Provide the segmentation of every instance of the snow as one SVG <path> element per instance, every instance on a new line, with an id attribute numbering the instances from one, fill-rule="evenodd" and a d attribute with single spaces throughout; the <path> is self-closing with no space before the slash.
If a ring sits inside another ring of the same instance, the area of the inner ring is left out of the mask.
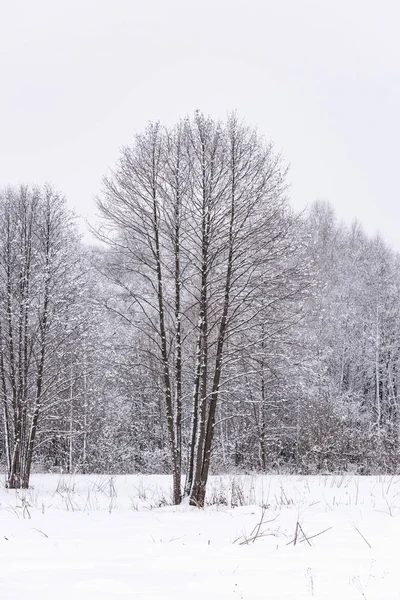
<path id="1" fill-rule="evenodd" d="M 400 533 L 400 477 L 317 476 L 313 477 L 279 476 L 228 476 L 211 478 L 208 494 L 209 502 L 220 501 L 202 510 L 187 506 L 174 507 L 166 505 L 171 499 L 171 479 L 166 476 L 85 476 L 34 475 L 31 489 L 25 492 L 0 489 L 0 597 L 6 599 L 103 599 L 136 598 L 153 600 L 256 599 L 281 599 L 300 600 L 304 598 L 390 600 L 400 598 L 400 574 L 398 552 Z M 264 520 L 254 541 L 248 539 L 255 536 L 262 515 Z M 298 539 L 294 545 L 297 523 Z M 309 539 L 305 541 L 301 529 Z"/>

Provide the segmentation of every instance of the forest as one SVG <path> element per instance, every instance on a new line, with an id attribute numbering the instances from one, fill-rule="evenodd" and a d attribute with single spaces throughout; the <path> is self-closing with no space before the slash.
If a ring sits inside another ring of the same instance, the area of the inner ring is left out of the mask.
<path id="1" fill-rule="evenodd" d="M 272 144 L 233 114 L 222 123 L 198 112 L 169 128 L 153 122 L 124 149 L 104 180 L 97 201 L 99 220 L 91 225 L 96 241 L 88 243 L 79 232 L 76 218 L 56 186 L 18 185 L 0 191 L 0 376 L 1 401 L 0 462 L 9 488 L 28 487 L 32 472 L 172 474 L 174 503 L 188 497 L 192 504 L 203 506 L 209 473 L 341 473 L 374 474 L 399 471 L 400 257 L 380 236 L 366 236 L 360 223 L 342 224 L 329 203 L 316 200 L 307 211 L 297 214 L 290 205 L 290 171 Z"/>

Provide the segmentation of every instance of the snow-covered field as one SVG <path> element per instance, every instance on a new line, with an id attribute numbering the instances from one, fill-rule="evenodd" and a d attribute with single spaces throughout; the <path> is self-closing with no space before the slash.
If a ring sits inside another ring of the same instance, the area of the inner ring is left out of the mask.
<path id="1" fill-rule="evenodd" d="M 387 600 L 400 598 L 400 477 L 315 476 L 215 477 L 210 481 L 207 509 L 170 506 L 170 478 L 165 476 L 80 476 L 38 475 L 32 478 L 32 490 L 16 492 L 0 487 L 0 599 L 60 600 L 140 598 L 153 600 L 242 599 L 299 599 L 310 598 Z"/>

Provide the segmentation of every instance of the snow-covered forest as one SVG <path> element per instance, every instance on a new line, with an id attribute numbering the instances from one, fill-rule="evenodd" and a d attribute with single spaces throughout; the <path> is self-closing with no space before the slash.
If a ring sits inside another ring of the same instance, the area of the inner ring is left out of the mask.
<path id="1" fill-rule="evenodd" d="M 400 131 L 400 2 L 363 0 L 25 0 L 0 2 L 0 600 L 399 600 L 400 474 L 400 191 L 397 160 Z"/>
<path id="2" fill-rule="evenodd" d="M 209 473 L 395 473 L 399 467 L 400 256 L 379 237 L 367 237 L 360 223 L 342 224 L 328 203 L 318 202 L 298 215 L 290 205 L 290 172 L 272 144 L 233 114 L 223 123 L 198 113 L 170 127 L 152 123 L 125 148 L 104 181 L 97 200 L 99 220 L 91 224 L 96 241 L 90 244 L 80 236 L 74 215 L 57 187 L 11 186 L 0 191 L 0 366 L 1 410 L 0 459 L 9 488 L 27 487 L 33 472 L 76 473 L 161 473 L 173 475 L 175 504 L 187 495 L 193 504 L 203 505 Z"/>

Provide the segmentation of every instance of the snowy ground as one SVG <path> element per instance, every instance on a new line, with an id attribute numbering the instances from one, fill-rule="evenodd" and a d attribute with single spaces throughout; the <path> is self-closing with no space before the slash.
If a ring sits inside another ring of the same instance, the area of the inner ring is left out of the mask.
<path id="1" fill-rule="evenodd" d="M 154 600 L 241 599 L 297 599 L 310 598 L 387 600 L 400 598 L 400 477 L 289 477 L 281 476 L 212 478 L 208 496 L 211 505 L 204 510 L 166 506 L 170 499 L 170 478 L 162 476 L 74 476 L 41 475 L 32 477 L 32 489 L 22 493 L 0 488 L 0 599 L 60 600 L 141 598 Z"/>

